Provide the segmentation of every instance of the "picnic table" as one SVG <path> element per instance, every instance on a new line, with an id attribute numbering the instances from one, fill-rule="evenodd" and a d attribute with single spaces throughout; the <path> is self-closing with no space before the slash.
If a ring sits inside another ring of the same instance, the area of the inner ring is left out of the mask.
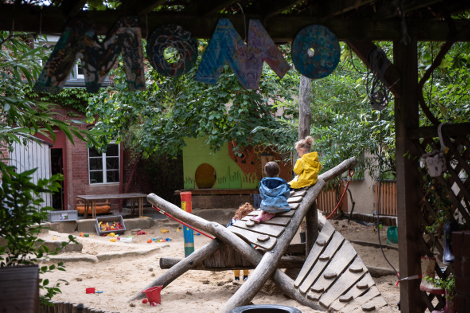
<path id="1" fill-rule="evenodd" d="M 117 199 L 131 199 L 131 206 L 132 214 L 134 214 L 135 205 L 135 201 L 137 201 L 139 214 L 139 217 L 143 216 L 143 201 L 147 196 L 147 194 L 141 193 L 125 193 L 121 194 L 114 194 L 92 195 L 78 195 L 77 198 L 83 200 L 85 204 L 84 218 L 88 218 L 88 210 L 91 206 L 92 218 L 96 218 L 96 200 Z"/>

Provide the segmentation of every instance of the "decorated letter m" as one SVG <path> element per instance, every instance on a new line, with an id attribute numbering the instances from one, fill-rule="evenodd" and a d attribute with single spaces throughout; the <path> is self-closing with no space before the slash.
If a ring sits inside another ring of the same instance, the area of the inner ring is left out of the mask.
<path id="1" fill-rule="evenodd" d="M 55 94 L 60 92 L 68 78 L 72 69 L 80 57 L 83 70 L 87 91 L 91 93 L 96 93 L 109 72 L 114 66 L 118 56 L 122 52 L 129 91 L 145 90 L 145 84 L 141 36 L 138 17 L 121 17 L 107 35 L 103 42 L 99 41 L 96 34 L 88 20 L 81 18 L 74 19 L 69 22 L 55 47 L 34 87 L 35 90 Z"/>

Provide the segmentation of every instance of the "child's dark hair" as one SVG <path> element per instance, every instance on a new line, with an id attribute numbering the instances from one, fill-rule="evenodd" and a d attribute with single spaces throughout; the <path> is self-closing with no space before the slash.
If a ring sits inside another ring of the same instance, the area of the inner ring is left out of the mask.
<path id="1" fill-rule="evenodd" d="M 250 203 L 246 202 L 244 205 L 240 206 L 236 213 L 235 212 L 234 219 L 236 220 L 240 220 L 244 217 L 246 216 L 253 211 L 254 211 L 254 209 L 252 205 Z"/>
<path id="2" fill-rule="evenodd" d="M 269 177 L 276 177 L 278 174 L 279 176 L 280 170 L 279 165 L 275 162 L 271 161 L 266 163 L 264 169 L 265 174 Z"/>

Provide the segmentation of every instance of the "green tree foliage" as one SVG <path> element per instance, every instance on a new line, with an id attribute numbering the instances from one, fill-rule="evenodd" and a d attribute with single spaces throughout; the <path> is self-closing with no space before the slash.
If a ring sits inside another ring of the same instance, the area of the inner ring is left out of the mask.
<path id="1" fill-rule="evenodd" d="M 297 87 L 295 80 L 290 77 L 296 74 L 291 70 L 282 81 L 270 69 L 264 68 L 259 90 L 245 90 L 241 87 L 231 69 L 227 65 L 215 86 L 197 82 L 193 79 L 198 67 L 197 64 L 188 74 L 178 78 L 163 77 L 150 67 L 146 72 L 147 90 L 143 92 L 128 92 L 122 67 L 114 72 L 114 86 L 90 100 L 88 115 L 90 119 L 99 116 L 95 128 L 111 133 L 113 138 L 120 139 L 132 125 L 140 125 L 141 133 L 133 139 L 138 143 L 133 146 L 140 148 L 145 157 L 155 151 L 176 156 L 184 145 L 184 137 L 207 137 L 207 142 L 215 151 L 225 142 L 233 140 L 240 147 L 265 143 L 269 138 L 263 133 L 250 133 L 257 125 L 275 129 L 281 126 L 279 119 L 274 116 L 281 103 L 292 102 L 292 89 Z M 201 42 L 201 50 L 205 43 Z"/>
<path id="2" fill-rule="evenodd" d="M 46 59 L 45 49 L 32 40 L 31 35 L 6 32 L 0 32 L 0 144 L 10 148 L 12 143 L 26 144 L 26 140 L 35 140 L 31 135 L 39 133 L 54 139 L 53 126 L 63 131 L 72 142 L 75 136 L 82 140 L 94 138 L 87 132 L 81 131 L 65 122 L 54 118 L 54 114 L 50 109 L 51 104 L 30 99 L 27 95 L 27 90 L 32 88 L 35 79 L 42 70 L 40 61 Z M 59 181 L 63 179 L 62 175 L 55 175 L 48 179 L 40 179 L 37 184 L 32 182 L 32 176 L 36 169 L 20 173 L 15 167 L 6 165 L 7 160 L 3 156 L 0 162 L 0 168 L 2 180 L 0 191 L 0 267 L 37 263 L 39 259 L 56 252 L 49 250 L 37 236 L 42 228 L 39 224 L 47 218 L 46 210 L 54 210 L 50 207 L 38 208 L 44 200 L 40 198 L 40 193 L 52 193 L 57 191 L 60 186 Z M 40 279 L 40 288 L 45 291 L 41 296 L 41 301 L 46 304 L 56 294 L 60 291 L 58 283 L 53 285 L 46 279 Z M 63 264 L 40 267 L 40 275 L 55 269 L 64 270 Z M 72 237 L 68 238 L 73 241 Z"/>
<path id="3" fill-rule="evenodd" d="M 466 42 L 457 42 L 452 47 L 443 60 L 441 64 L 433 73 L 431 77 L 424 86 L 423 93 L 428 106 L 435 117 L 441 122 L 456 123 L 461 123 L 468 122 L 470 115 L 470 95 L 468 91 L 470 88 L 470 43 Z M 432 64 L 440 50 L 442 43 L 428 42 L 419 42 L 418 47 L 419 73 L 421 77 L 424 73 Z M 430 122 L 422 115 L 420 119 L 422 126 L 429 126 Z"/>

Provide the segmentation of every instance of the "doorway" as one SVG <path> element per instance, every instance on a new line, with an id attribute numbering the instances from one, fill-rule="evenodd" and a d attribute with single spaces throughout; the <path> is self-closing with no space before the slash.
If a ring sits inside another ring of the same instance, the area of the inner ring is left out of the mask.
<path id="1" fill-rule="evenodd" d="M 51 175 L 62 174 L 65 179 L 64 171 L 64 165 L 63 148 L 51 148 Z M 58 183 L 62 186 L 58 191 L 54 192 L 52 196 L 52 207 L 56 210 L 65 210 L 65 196 L 64 179 Z"/>

